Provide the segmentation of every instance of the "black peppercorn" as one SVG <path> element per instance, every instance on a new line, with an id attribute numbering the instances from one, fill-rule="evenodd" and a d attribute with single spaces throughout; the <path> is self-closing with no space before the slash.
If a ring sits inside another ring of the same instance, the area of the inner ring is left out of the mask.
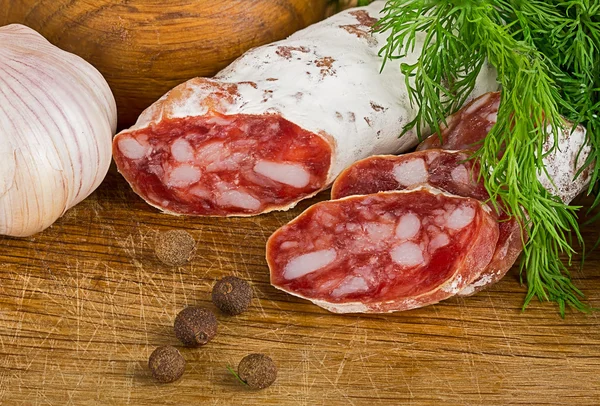
<path id="1" fill-rule="evenodd" d="M 249 354 L 241 360 L 238 366 L 238 375 L 250 388 L 257 389 L 263 389 L 271 386 L 276 379 L 277 375 L 277 369 L 275 364 L 271 358 L 263 354 Z"/>
<path id="2" fill-rule="evenodd" d="M 159 381 L 165 383 L 173 382 L 180 378 L 183 374 L 185 369 L 185 360 L 178 350 L 171 346 L 162 346 L 155 349 L 150 356 L 148 364 L 153 376 Z"/>
<path id="3" fill-rule="evenodd" d="M 212 300 L 215 306 L 228 315 L 237 315 L 245 311 L 248 307 L 252 299 L 252 288 L 247 282 L 239 278 L 232 276 L 227 276 L 216 283 L 213 288 L 212 293 Z"/>
<path id="4" fill-rule="evenodd" d="M 190 306 L 182 310 L 176 317 L 174 325 L 175 336 L 186 346 L 201 346 L 206 344 L 217 334 L 217 320 L 213 312 L 204 308 L 194 306 Z"/>
<path id="5" fill-rule="evenodd" d="M 158 235 L 155 244 L 155 254 L 160 261 L 169 266 L 179 266 L 184 264 L 190 260 L 195 251 L 196 242 L 192 236 L 187 232 L 183 230 L 169 230 Z"/>

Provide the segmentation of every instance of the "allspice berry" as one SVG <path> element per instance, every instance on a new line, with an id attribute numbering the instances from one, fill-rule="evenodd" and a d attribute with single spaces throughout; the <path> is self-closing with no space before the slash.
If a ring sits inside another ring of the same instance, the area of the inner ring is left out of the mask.
<path id="1" fill-rule="evenodd" d="M 198 347 L 206 344 L 217 334 L 217 319 L 213 312 L 207 309 L 195 306 L 191 306 L 182 310 L 176 317 L 174 324 L 175 335 L 181 342 L 187 346 Z"/>
<path id="2" fill-rule="evenodd" d="M 250 388 L 257 389 L 263 389 L 271 386 L 276 379 L 277 375 L 277 369 L 275 364 L 271 358 L 263 354 L 254 353 L 248 355 L 241 360 L 238 366 L 238 375 Z"/>
<path id="3" fill-rule="evenodd" d="M 237 315 L 245 311 L 251 303 L 253 293 L 250 285 L 245 281 L 239 278 L 232 276 L 227 276 L 216 283 L 213 288 L 212 293 L 212 300 L 215 306 L 220 309 L 223 313 L 230 315 Z"/>
<path id="4" fill-rule="evenodd" d="M 185 360 L 178 350 L 174 347 L 170 346 L 162 346 L 155 349 L 150 356 L 148 364 L 153 376 L 159 381 L 165 383 L 173 382 L 180 378 L 183 374 L 185 369 Z"/>
<path id="5" fill-rule="evenodd" d="M 196 242 L 190 234 L 184 230 L 169 230 L 158 235 L 155 244 L 155 254 L 160 261 L 169 266 L 179 266 L 185 264 L 191 259 L 195 252 Z"/>

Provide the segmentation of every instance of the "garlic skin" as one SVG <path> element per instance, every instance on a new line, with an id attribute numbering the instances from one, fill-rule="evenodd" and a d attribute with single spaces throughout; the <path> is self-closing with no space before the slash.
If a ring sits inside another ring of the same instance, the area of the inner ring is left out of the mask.
<path id="1" fill-rule="evenodd" d="M 107 82 L 94 67 L 79 57 L 57 48 L 35 31 L 25 26 L 14 24 L 0 28 L 0 234 L 18 237 L 30 236 L 47 228 L 68 210 L 91 194 L 105 178 L 111 161 L 112 138 L 116 131 L 117 114 L 115 101 Z"/>

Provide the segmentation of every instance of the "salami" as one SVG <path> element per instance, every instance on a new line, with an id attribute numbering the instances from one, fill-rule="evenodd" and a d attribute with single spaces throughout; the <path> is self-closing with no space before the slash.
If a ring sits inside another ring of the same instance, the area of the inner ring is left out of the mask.
<path id="1" fill-rule="evenodd" d="M 538 178 L 541 184 L 549 191 L 557 196 L 565 203 L 569 203 L 586 188 L 590 181 L 591 172 L 589 168 L 577 176 L 578 170 L 582 168 L 591 150 L 590 146 L 587 140 L 585 128 L 581 125 L 574 127 L 572 123 L 565 121 L 564 130 L 558 134 L 558 147 L 550 154 L 545 155 L 543 159 L 545 171 L 540 171 Z M 441 136 L 437 134 L 432 135 L 426 139 L 418 146 L 416 150 L 424 150 L 434 148 L 439 148 L 452 150 L 467 149 L 475 150 L 481 147 L 481 143 L 496 122 L 500 101 L 500 92 L 485 94 L 472 101 L 446 120 L 447 126 L 442 129 Z M 554 137 L 549 135 L 544 147 L 544 153 L 548 153 L 554 145 Z"/>
<path id="2" fill-rule="evenodd" d="M 424 185 L 428 185 L 452 194 L 484 201 L 488 199 L 489 195 L 479 177 L 478 164 L 464 151 L 451 151 L 435 149 L 398 155 L 383 155 L 370 157 L 357 162 L 342 172 L 331 187 L 331 199 L 338 199 L 347 196 L 369 194 L 385 191 L 409 189 Z"/>
<path id="3" fill-rule="evenodd" d="M 413 131 L 398 137 L 406 123 L 415 117 L 416 111 L 409 101 L 405 82 L 396 63 L 388 63 L 380 74 L 382 60 L 378 53 L 386 38 L 386 34 L 371 34 L 372 28 L 386 2 L 376 1 L 369 6 L 345 11 L 295 34 L 285 40 L 251 50 L 212 79 L 196 78 L 176 87 L 147 109 L 133 127 L 118 134 L 114 139 L 113 152 L 118 169 L 135 191 L 150 204 L 168 213 L 212 216 L 253 215 L 275 210 L 284 210 L 328 187 L 340 172 L 355 161 L 374 154 L 397 153 L 416 146 L 417 136 Z M 487 65 L 479 76 L 474 96 L 497 88 L 496 73 Z M 407 60 L 419 54 L 422 43 L 418 41 Z"/>
<path id="4" fill-rule="evenodd" d="M 490 262 L 498 236 L 498 223 L 488 206 L 475 199 L 450 195 L 426 186 L 422 188 L 348 197 L 316 204 L 272 235 L 267 244 L 267 259 L 271 274 L 271 282 L 274 286 L 291 294 L 307 299 L 328 310 L 339 313 L 360 312 L 389 312 L 413 309 L 435 303 L 453 296 L 475 280 Z"/>
<path id="5" fill-rule="evenodd" d="M 431 149 L 398 156 L 375 156 L 359 161 L 342 172 L 333 184 L 331 194 L 333 200 L 352 195 L 361 195 L 394 190 L 403 190 L 428 185 L 454 195 L 473 198 L 482 201 L 489 201 L 489 195 L 479 175 L 479 168 L 475 161 L 469 159 L 469 153 L 464 151 L 450 151 Z M 499 236 L 492 259 L 485 269 L 474 281 L 458 293 L 459 296 L 471 295 L 500 280 L 514 264 L 521 252 L 523 247 L 520 224 L 501 210 L 497 215 L 499 230 Z M 494 208 L 490 203 L 490 209 Z"/>
<path id="6" fill-rule="evenodd" d="M 446 123 L 441 125 L 441 134 L 435 134 L 430 136 L 418 145 L 417 150 L 433 149 L 462 150 L 474 150 L 479 148 L 481 143 L 496 122 L 501 99 L 500 92 L 489 92 L 473 100 L 458 111 L 446 119 Z"/>

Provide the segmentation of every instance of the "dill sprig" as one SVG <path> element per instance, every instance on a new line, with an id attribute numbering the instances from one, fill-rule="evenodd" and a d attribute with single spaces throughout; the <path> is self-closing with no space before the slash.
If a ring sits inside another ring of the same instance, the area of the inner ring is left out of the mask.
<path id="1" fill-rule="evenodd" d="M 583 244 L 576 219 L 577 207 L 567 205 L 544 189 L 537 176 L 545 172 L 543 158 L 555 151 L 559 134 L 566 126 L 560 113 L 571 112 L 565 116 L 571 119 L 577 114 L 567 93 L 559 90 L 560 85 L 579 78 L 562 74 L 564 67 L 539 47 L 535 39 L 545 35 L 541 30 L 554 30 L 558 37 L 560 29 L 540 19 L 539 25 L 530 24 L 528 19 L 538 6 L 552 16 L 552 10 L 539 1 L 425 0 L 389 0 L 376 30 L 389 33 L 388 40 L 381 52 L 387 61 L 406 55 L 414 49 L 418 35 L 422 36 L 423 46 L 418 60 L 412 64 L 402 63 L 400 69 L 404 74 L 411 102 L 418 107 L 417 116 L 404 130 L 415 128 L 420 138 L 426 125 L 436 132 L 447 116 L 459 109 L 475 86 L 475 80 L 486 60 L 497 69 L 502 92 L 497 122 L 475 156 L 480 162 L 485 184 L 492 202 L 501 199 L 507 211 L 523 224 L 527 238 L 521 263 L 521 274 L 526 276 L 528 292 L 524 302 L 524 309 L 535 296 L 540 300 L 557 302 L 562 316 L 568 306 L 587 313 L 589 306 L 582 302 L 583 295 L 573 284 L 561 255 L 566 256 L 566 263 L 570 265 L 573 252 L 571 236 Z M 569 52 L 570 60 L 560 49 L 562 61 L 571 64 L 579 63 L 582 56 Z M 553 147 L 545 152 L 544 145 L 550 136 L 554 139 Z M 599 149 L 591 139 L 596 156 Z"/>
<path id="2" fill-rule="evenodd" d="M 229 373 L 234 376 L 237 380 L 243 384 L 243 385 L 248 386 L 248 385 L 244 380 L 243 381 L 239 375 L 231 365 L 227 365 L 226 368 Z"/>
<path id="3" fill-rule="evenodd" d="M 584 168 L 590 166 L 593 170 L 589 193 L 594 192 L 596 198 L 590 209 L 597 207 L 600 203 L 599 185 L 600 175 L 600 165 L 593 164 L 600 161 L 600 2 L 587 0 L 557 1 L 514 1 L 504 6 L 505 18 L 516 22 L 512 26 L 512 35 L 527 42 L 534 46 L 548 58 L 560 71 L 556 78 L 558 89 L 565 104 L 559 106 L 561 114 L 573 122 L 586 127 L 588 139 L 593 148 Z M 599 214 L 592 221 L 599 220 Z"/>

